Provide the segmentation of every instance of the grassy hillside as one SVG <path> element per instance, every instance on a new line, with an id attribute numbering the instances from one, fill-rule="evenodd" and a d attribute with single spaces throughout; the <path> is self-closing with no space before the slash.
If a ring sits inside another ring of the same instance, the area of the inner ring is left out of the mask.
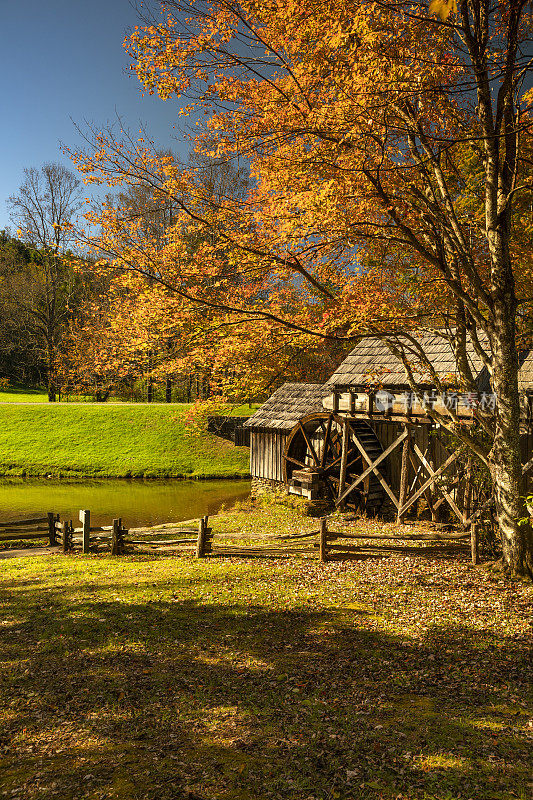
<path id="1" fill-rule="evenodd" d="M 41 406 L 5 405 L 0 411 L 0 474 L 9 475 L 96 476 L 119 477 L 227 477 L 248 475 L 248 448 L 235 448 L 231 443 L 206 433 L 192 433 L 182 421 L 187 406 L 109 405 L 84 404 L 80 405 L 61 404 Z"/>
<path id="2" fill-rule="evenodd" d="M 0 391 L 0 403 L 48 403 L 48 394 L 42 389 L 34 389 L 23 387 L 11 387 L 5 391 Z"/>

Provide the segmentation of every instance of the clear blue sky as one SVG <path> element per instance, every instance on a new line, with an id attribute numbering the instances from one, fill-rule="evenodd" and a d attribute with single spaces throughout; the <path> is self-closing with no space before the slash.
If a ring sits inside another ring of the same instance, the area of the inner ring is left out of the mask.
<path id="1" fill-rule="evenodd" d="M 116 120 L 117 113 L 121 116 L 124 126 L 136 133 L 142 121 L 160 147 L 169 147 L 183 155 L 189 148 L 173 125 L 177 119 L 177 102 L 141 96 L 140 85 L 134 76 L 127 74 L 128 57 L 121 46 L 126 32 L 138 23 L 136 12 L 128 0 L 0 0 L 0 25 L 2 44 L 0 48 L 0 100 L 2 111 L 0 129 L 0 230 L 10 224 L 6 201 L 8 196 L 16 192 L 22 181 L 24 167 L 39 167 L 47 161 L 57 161 L 70 166 L 70 160 L 60 152 L 60 140 L 71 147 L 79 141 L 72 119 L 81 126 L 85 120 L 101 127 Z"/>

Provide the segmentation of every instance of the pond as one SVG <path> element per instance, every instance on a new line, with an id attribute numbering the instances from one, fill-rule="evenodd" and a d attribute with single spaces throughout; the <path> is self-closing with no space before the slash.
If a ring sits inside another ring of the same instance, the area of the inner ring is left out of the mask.
<path id="1" fill-rule="evenodd" d="M 188 481 L 184 480 L 89 480 L 77 481 L 37 479 L 0 480 L 0 521 L 19 519 L 52 511 L 60 514 L 61 519 L 71 519 L 77 523 L 80 508 L 91 510 L 91 523 L 97 525 L 110 524 L 111 519 L 121 517 L 126 527 L 140 527 L 188 519 L 215 513 L 223 506 L 229 507 L 248 496 L 250 491 L 250 482 L 245 480 Z"/>

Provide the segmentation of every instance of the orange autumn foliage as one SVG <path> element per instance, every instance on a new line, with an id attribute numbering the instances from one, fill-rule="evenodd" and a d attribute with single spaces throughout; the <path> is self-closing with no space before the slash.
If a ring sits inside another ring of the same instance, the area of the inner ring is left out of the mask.
<path id="1" fill-rule="evenodd" d="M 179 102 L 179 113 L 194 121 L 197 132 L 192 138 L 196 152 L 220 161 L 239 160 L 250 167 L 250 187 L 245 195 L 210 195 L 195 169 L 157 152 L 145 136 L 122 142 L 109 131 L 94 134 L 93 147 L 73 158 L 88 182 L 150 187 L 154 202 L 173 203 L 173 217 L 161 235 L 150 237 L 138 216 L 109 204 L 90 219 L 102 229 L 96 244 L 113 268 L 148 279 L 148 294 L 158 285 L 166 298 L 179 299 L 179 312 L 169 303 L 168 314 L 179 313 L 208 338 L 207 358 L 215 359 L 210 331 L 222 325 L 227 328 L 217 353 L 233 342 L 235 359 L 247 344 L 246 330 L 260 343 L 281 329 L 304 342 L 332 341 L 347 345 L 361 334 L 376 333 L 398 348 L 397 335 L 425 325 L 453 338 L 462 385 L 470 389 L 476 385 L 466 357 L 466 338 L 472 337 L 499 399 L 495 421 L 479 419 L 490 442 L 483 447 L 451 418 L 439 421 L 457 434 L 490 469 L 496 488 L 508 561 L 533 571 L 533 540 L 515 527 L 522 510 L 519 456 L 517 341 L 520 325 L 528 326 L 533 259 L 526 241 L 531 224 L 526 211 L 531 197 L 531 93 L 526 92 L 533 18 L 529 6 L 520 0 L 492 4 L 485 0 L 432 4 L 432 12 L 413 2 L 245 0 L 238 5 L 221 0 L 155 2 L 156 14 L 126 40 L 133 68 L 146 91 Z M 203 308 L 200 322 L 190 308 Z"/>

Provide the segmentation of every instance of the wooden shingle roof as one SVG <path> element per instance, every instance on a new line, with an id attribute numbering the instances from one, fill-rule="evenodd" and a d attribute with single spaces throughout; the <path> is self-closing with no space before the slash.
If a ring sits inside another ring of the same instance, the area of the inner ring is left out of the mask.
<path id="1" fill-rule="evenodd" d="M 377 385 L 404 388 L 408 388 L 408 383 L 402 362 L 390 351 L 385 343 L 376 337 L 366 337 L 359 342 L 326 383 L 326 388 L 333 386 L 342 387 L 351 387 Z M 441 378 L 457 376 L 457 368 L 451 343 L 435 332 L 417 332 L 416 337 L 426 355 Z M 408 341 L 399 334 L 396 338 L 408 351 L 408 358 L 418 383 L 433 386 L 434 382 L 429 374 L 418 361 L 417 357 Z M 481 361 L 469 343 L 468 354 L 473 374 L 477 377 L 480 390 L 488 390 L 488 377 Z"/>
<path id="2" fill-rule="evenodd" d="M 322 398 L 324 390 L 323 384 L 285 383 L 244 423 L 244 428 L 260 428 L 269 430 L 290 431 L 300 419 L 310 413 L 323 411 Z"/>

